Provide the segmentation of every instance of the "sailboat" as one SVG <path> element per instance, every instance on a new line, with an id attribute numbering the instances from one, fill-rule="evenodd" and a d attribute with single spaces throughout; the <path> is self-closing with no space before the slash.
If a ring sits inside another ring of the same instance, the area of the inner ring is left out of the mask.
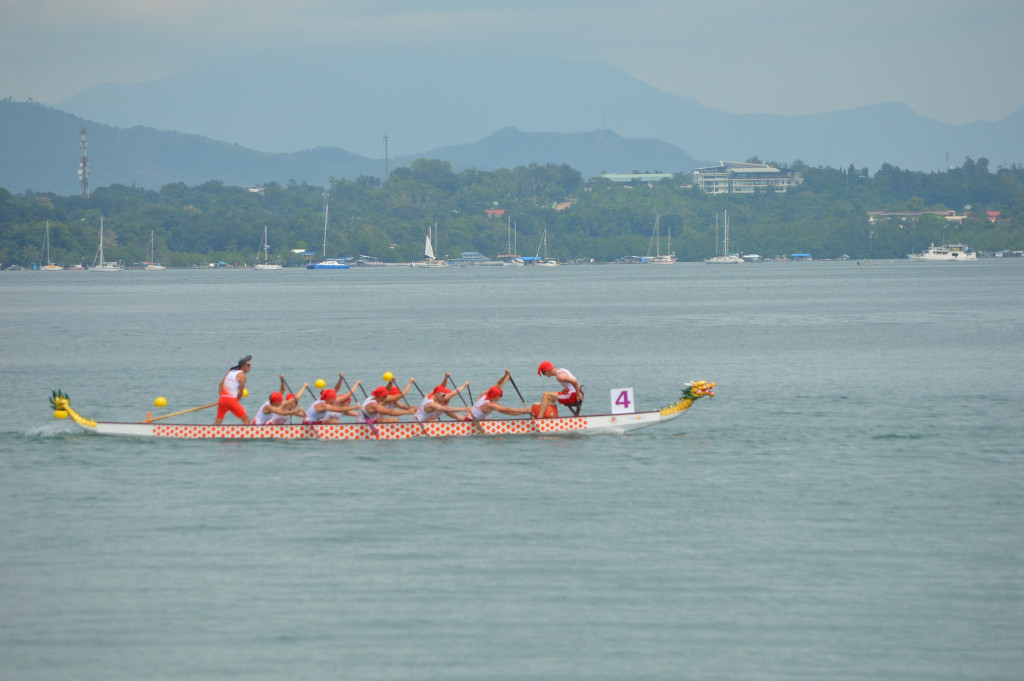
<path id="1" fill-rule="evenodd" d="M 729 243 L 728 232 L 728 216 L 727 211 L 724 211 L 723 236 L 722 253 L 710 258 L 705 259 L 704 262 L 710 264 L 741 264 L 745 261 L 739 256 L 728 252 Z M 717 214 L 716 216 L 716 224 L 717 222 Z"/>
<path id="2" fill-rule="evenodd" d="M 448 263 L 443 260 L 438 260 L 435 256 L 435 252 L 433 246 L 433 242 L 431 238 L 431 230 L 428 226 L 425 242 L 424 253 L 424 260 L 410 264 L 416 267 L 448 267 Z M 434 242 L 437 238 L 437 224 L 435 221 L 434 228 Z"/>
<path id="3" fill-rule="evenodd" d="M 98 271 L 122 271 L 124 266 L 119 262 L 105 262 L 104 257 L 103 243 L 104 219 L 101 215 L 99 235 L 99 246 L 97 255 L 91 270 Z"/>
<path id="4" fill-rule="evenodd" d="M 50 260 L 50 246 L 49 225 L 49 221 L 47 221 L 45 231 L 45 258 L 46 264 L 39 268 L 43 271 L 60 271 L 64 269 L 62 266 L 53 264 Z"/>
<path id="5" fill-rule="evenodd" d="M 351 269 L 348 265 L 337 259 L 328 259 L 326 253 L 326 248 L 328 224 L 328 204 L 325 193 L 324 214 L 323 260 L 317 263 L 311 263 L 307 265 L 307 269 L 318 270 L 332 270 Z"/>
<path id="6" fill-rule="evenodd" d="M 143 270 L 163 270 L 167 268 L 154 260 L 154 231 L 151 229 L 151 240 L 149 256 L 149 260 L 143 263 L 144 265 Z"/>
<path id="7" fill-rule="evenodd" d="M 668 239 L 668 252 L 664 256 L 660 252 L 660 215 L 657 215 L 654 230 L 649 247 L 648 253 L 643 262 L 650 264 L 675 264 L 677 261 L 675 254 L 671 250 L 671 233 L 669 228 Z M 655 255 L 651 256 L 651 246 L 653 246 L 655 251 Z"/>
<path id="8" fill-rule="evenodd" d="M 513 226 L 511 220 L 511 215 L 508 219 L 507 241 L 506 254 L 498 254 L 497 258 L 501 261 L 502 265 L 509 266 L 522 266 L 525 264 L 522 258 L 516 253 L 517 249 L 517 227 L 513 233 Z"/>
<path id="9" fill-rule="evenodd" d="M 541 259 L 535 260 L 535 266 L 552 267 L 560 265 L 556 260 L 548 258 L 547 251 L 547 230 L 545 227 L 542 237 L 541 242 L 538 246 L 537 257 Z M 543 257 L 541 257 L 541 250 L 543 247 Z"/>
<path id="10" fill-rule="evenodd" d="M 254 270 L 279 270 L 283 269 L 281 264 L 275 263 L 269 263 L 269 247 L 267 235 L 267 227 L 265 224 L 264 231 L 263 242 L 260 250 L 262 250 L 264 255 L 264 262 L 262 263 L 258 262 L 258 255 L 257 258 L 257 262 L 254 266 Z"/>

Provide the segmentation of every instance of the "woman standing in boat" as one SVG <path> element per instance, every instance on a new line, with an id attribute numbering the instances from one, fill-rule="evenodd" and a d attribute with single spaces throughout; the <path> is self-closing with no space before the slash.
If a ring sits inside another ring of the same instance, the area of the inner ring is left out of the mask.
<path id="1" fill-rule="evenodd" d="M 245 389 L 247 374 L 251 368 L 251 355 L 247 355 L 228 371 L 219 384 L 219 395 L 217 415 L 214 424 L 220 425 L 225 415 L 229 411 L 242 420 L 243 425 L 249 425 L 251 420 L 246 411 L 239 401 Z"/>

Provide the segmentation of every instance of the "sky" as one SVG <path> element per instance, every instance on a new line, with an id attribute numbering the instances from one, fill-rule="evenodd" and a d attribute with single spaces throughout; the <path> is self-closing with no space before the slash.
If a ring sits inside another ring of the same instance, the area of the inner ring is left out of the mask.
<path id="1" fill-rule="evenodd" d="M 334 44 L 366 48 L 367 59 L 390 46 L 507 50 L 570 59 L 602 59 L 657 88 L 730 113 L 811 114 L 899 100 L 919 113 L 949 124 L 1000 120 L 1024 104 L 1024 2 L 1017 0 L 522 0 L 507 2 L 480 0 L 79 0 L 0 0 L 0 97 L 55 104 L 98 84 L 142 82 L 162 77 L 206 60 L 240 56 L 270 47 Z"/>

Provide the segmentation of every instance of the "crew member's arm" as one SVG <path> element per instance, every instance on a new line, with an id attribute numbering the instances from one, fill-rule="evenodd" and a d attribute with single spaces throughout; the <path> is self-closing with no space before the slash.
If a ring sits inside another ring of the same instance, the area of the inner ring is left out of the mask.
<path id="1" fill-rule="evenodd" d="M 495 411 L 507 415 L 524 415 L 532 412 L 529 408 L 521 408 L 507 407 L 496 402 L 489 402 L 482 405 L 481 410 L 487 413 L 490 411 Z"/>
<path id="2" fill-rule="evenodd" d="M 404 389 L 401 393 L 401 397 L 404 398 L 409 392 L 414 382 L 415 382 L 415 378 L 410 377 L 409 381 Z"/>
<path id="3" fill-rule="evenodd" d="M 356 389 L 361 385 L 361 378 L 354 383 L 351 388 L 347 393 L 338 395 L 342 399 L 346 399 L 350 400 L 354 397 Z"/>

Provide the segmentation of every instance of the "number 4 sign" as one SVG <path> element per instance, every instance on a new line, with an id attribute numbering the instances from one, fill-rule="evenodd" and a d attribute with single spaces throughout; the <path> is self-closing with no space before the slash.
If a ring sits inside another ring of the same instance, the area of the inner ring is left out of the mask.
<path id="1" fill-rule="evenodd" d="M 633 396 L 633 388 L 620 388 L 611 390 L 611 414 L 628 414 L 635 413 L 635 406 Z"/>

